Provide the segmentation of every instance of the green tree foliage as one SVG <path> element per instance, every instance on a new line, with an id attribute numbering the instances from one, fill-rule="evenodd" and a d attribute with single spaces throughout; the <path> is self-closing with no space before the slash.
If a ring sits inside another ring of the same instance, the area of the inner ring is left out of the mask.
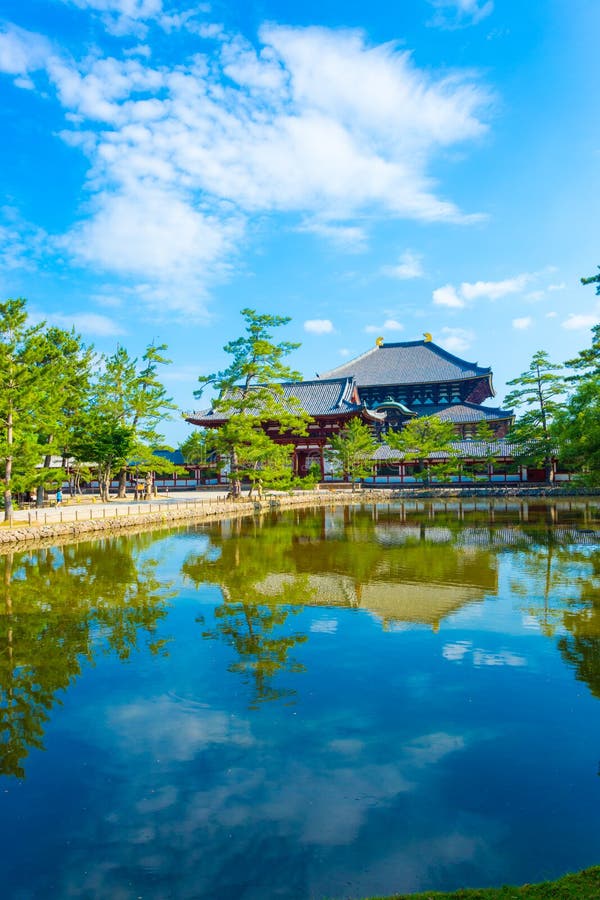
<path id="1" fill-rule="evenodd" d="M 366 477 L 372 474 L 374 464 L 372 458 L 377 446 L 377 442 L 369 428 L 356 416 L 343 427 L 339 433 L 331 437 L 325 450 L 325 456 L 332 466 L 335 473 L 351 481 L 353 492 L 361 478 Z"/>
<path id="2" fill-rule="evenodd" d="M 552 363 L 545 351 L 540 350 L 535 353 L 527 370 L 507 384 L 516 387 L 506 398 L 506 405 L 522 410 L 510 435 L 511 442 L 516 445 L 518 458 L 530 464 L 543 466 L 547 481 L 551 481 L 553 477 L 552 459 L 556 454 L 556 438 L 553 432 L 552 426 L 560 411 L 566 390 L 566 381 L 561 364 Z"/>
<path id="3" fill-rule="evenodd" d="M 214 432 L 204 429 L 197 429 L 189 435 L 179 448 L 185 462 L 191 465 L 206 465 L 211 455 L 214 451 L 215 437 Z"/>
<path id="4" fill-rule="evenodd" d="M 50 391 L 50 385 L 47 368 L 43 366 L 40 348 L 43 324 L 29 326 L 25 299 L 10 299 L 0 305 L 0 477 L 2 481 L 5 520 L 12 520 L 13 492 L 30 486 L 33 481 L 33 474 L 40 457 L 38 429 L 36 425 L 39 420 Z"/>
<path id="5" fill-rule="evenodd" d="M 230 365 L 222 371 L 198 378 L 201 386 L 194 394 L 199 398 L 208 385 L 214 387 L 218 394 L 212 408 L 226 421 L 216 434 L 215 443 L 218 452 L 229 460 L 232 497 L 240 497 L 242 478 L 247 477 L 253 482 L 271 483 L 281 481 L 285 454 L 289 458 L 292 448 L 274 444 L 265 434 L 264 427 L 268 422 L 276 426 L 278 434 L 305 434 L 308 418 L 299 405 L 286 397 L 282 382 L 300 381 L 300 373 L 290 368 L 283 360 L 300 345 L 286 341 L 275 343 L 272 337 L 272 330 L 290 322 L 288 317 L 261 314 L 247 308 L 241 311 L 246 323 L 246 334 L 225 345 L 224 349 L 232 358 Z"/>
<path id="6" fill-rule="evenodd" d="M 88 405 L 78 424 L 74 446 L 74 455 L 83 462 L 97 464 L 103 499 L 109 500 L 110 480 L 114 472 L 119 471 L 119 497 L 125 496 L 128 460 L 141 469 L 141 460 L 148 464 L 152 448 L 161 443 L 162 437 L 157 430 L 159 425 L 175 407 L 158 377 L 158 367 L 169 363 L 165 345 L 156 346 L 148 345 L 141 364 L 120 345 L 111 356 L 103 358 L 100 373 L 92 387 Z M 173 471 L 175 467 L 167 460 L 156 458 L 156 470 Z"/>
<path id="7" fill-rule="evenodd" d="M 591 347 L 581 351 L 576 358 L 565 363 L 576 370 L 577 374 L 570 379 L 574 385 L 574 390 L 567 403 L 558 413 L 553 429 L 553 433 L 560 450 L 560 456 L 562 464 L 573 471 L 582 473 L 585 479 L 594 484 L 600 483 L 600 324 L 592 328 L 592 338 Z"/>
<path id="8" fill-rule="evenodd" d="M 432 477 L 443 481 L 456 472 L 458 467 L 457 452 L 454 445 L 456 434 L 453 424 L 436 416 L 423 416 L 408 421 L 399 432 L 389 432 L 386 436 L 386 441 L 391 448 L 398 451 L 404 462 L 416 462 L 414 476 L 428 483 Z"/>
<path id="9" fill-rule="evenodd" d="M 110 498 L 110 486 L 113 472 L 125 467 L 135 448 L 134 434 L 132 428 L 123 426 L 109 415 L 92 408 L 81 419 L 72 439 L 72 448 L 74 457 L 96 465 L 101 499 L 107 503 Z"/>
<path id="10" fill-rule="evenodd" d="M 70 444 L 82 409 L 85 405 L 90 388 L 91 372 L 94 359 L 93 349 L 85 346 L 80 336 L 73 330 L 69 332 L 55 327 L 49 327 L 37 335 L 39 361 L 38 365 L 50 378 L 51 389 L 47 391 L 39 420 L 39 442 L 44 452 L 43 466 L 38 472 L 37 504 L 42 505 L 45 484 L 57 477 L 56 471 L 49 471 L 53 453 L 66 459 L 70 454 Z"/>

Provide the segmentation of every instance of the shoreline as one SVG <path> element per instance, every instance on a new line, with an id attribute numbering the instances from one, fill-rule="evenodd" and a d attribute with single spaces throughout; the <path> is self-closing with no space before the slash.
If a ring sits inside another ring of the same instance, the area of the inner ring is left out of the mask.
<path id="1" fill-rule="evenodd" d="M 378 503 L 402 500 L 414 501 L 433 500 L 452 501 L 486 499 L 500 499 L 517 501 L 567 499 L 600 501 L 600 490 L 588 490 L 542 485 L 520 487 L 465 487 L 458 489 L 452 486 L 397 488 L 362 488 L 354 492 L 347 488 L 322 489 L 269 495 L 259 501 L 247 497 L 234 501 L 223 498 L 212 499 L 207 493 L 208 502 L 201 498 L 179 501 L 171 497 L 147 501 L 148 511 L 140 511 L 142 503 L 131 504 L 116 501 L 89 508 L 89 518 L 79 519 L 77 504 L 44 511 L 44 522 L 21 521 L 0 525 L 0 554 L 41 544 L 47 546 L 57 541 L 61 543 L 82 539 L 91 539 L 187 524 L 210 522 L 230 518 L 248 517 L 286 509 Z M 75 519 L 63 521 L 64 513 L 74 512 Z M 92 510 L 103 514 L 94 516 Z M 138 511 L 131 513 L 135 505 Z"/>

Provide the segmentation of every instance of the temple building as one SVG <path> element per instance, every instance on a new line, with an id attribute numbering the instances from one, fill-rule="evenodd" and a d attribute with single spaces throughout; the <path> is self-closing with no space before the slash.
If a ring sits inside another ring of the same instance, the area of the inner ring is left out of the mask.
<path id="1" fill-rule="evenodd" d="M 543 474 L 528 471 L 514 461 L 512 449 L 505 437 L 514 421 L 513 411 L 485 405 L 485 401 L 495 397 L 491 369 L 462 359 L 438 346 L 427 333 L 424 340 L 390 343 L 378 338 L 374 347 L 352 360 L 323 373 L 313 380 L 283 384 L 284 394 L 292 402 L 297 402 L 312 418 L 307 435 L 281 434 L 277 422 L 263 421 L 262 426 L 276 443 L 294 443 L 293 465 L 295 473 L 302 477 L 317 464 L 325 481 L 331 478 L 325 462 L 324 448 L 332 435 L 338 433 L 351 418 L 358 417 L 370 427 L 381 442 L 373 458 L 373 476 L 365 481 L 373 483 L 402 483 L 414 481 L 413 467 L 401 459 L 384 441 L 386 431 L 401 429 L 404 423 L 415 417 L 433 415 L 453 423 L 456 430 L 455 450 L 464 463 L 461 474 L 451 480 L 466 481 L 481 477 L 496 481 L 542 480 Z M 226 419 L 215 408 L 188 415 L 187 422 L 203 427 L 221 427 Z M 475 439 L 478 424 L 483 421 L 488 424 L 495 437 L 491 449 L 495 462 L 487 464 L 491 447 Z"/>
<path id="2" fill-rule="evenodd" d="M 498 438 L 506 435 L 514 419 L 512 411 L 483 406 L 484 401 L 495 396 L 491 368 L 465 361 L 438 346 L 427 336 L 425 340 L 395 343 L 386 343 L 379 337 L 375 347 L 353 360 L 322 374 L 322 378 L 353 377 L 361 400 L 368 408 L 386 412 L 388 427 L 399 428 L 409 417 L 433 415 L 454 423 L 458 437 L 474 436 L 479 421 L 485 420 Z"/>
<path id="3" fill-rule="evenodd" d="M 294 409 L 293 404 L 299 405 L 312 419 L 306 435 L 281 434 L 278 422 L 265 420 L 262 425 L 275 443 L 294 443 L 293 465 L 295 474 L 304 477 L 314 465 L 319 466 L 321 477 L 325 476 L 324 448 L 332 435 L 337 433 L 353 418 L 358 417 L 377 432 L 381 433 L 386 421 L 385 411 L 371 410 L 361 403 L 355 380 L 351 377 L 323 378 L 311 381 L 291 382 L 282 384 L 284 399 L 290 402 L 290 412 Z M 204 427 L 220 428 L 227 419 L 215 408 L 197 413 L 193 413 L 185 419 L 192 424 Z"/>

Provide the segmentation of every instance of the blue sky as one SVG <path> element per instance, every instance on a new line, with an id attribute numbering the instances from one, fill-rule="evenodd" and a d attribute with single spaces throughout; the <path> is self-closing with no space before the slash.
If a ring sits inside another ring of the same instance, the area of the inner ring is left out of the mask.
<path id="1" fill-rule="evenodd" d="M 0 296 L 26 296 L 32 314 L 78 331 L 101 351 L 111 352 L 119 341 L 139 355 L 150 340 L 167 343 L 174 362 L 164 379 L 183 410 L 206 405 L 192 398 L 197 377 L 225 366 L 222 344 L 241 333 L 241 307 L 292 316 L 281 337 L 303 343 L 292 361 L 308 378 L 370 348 L 379 334 L 388 341 L 420 339 L 425 330 L 450 351 L 493 368 L 499 403 L 506 393 L 505 382 L 526 368 L 533 352 L 543 347 L 559 362 L 590 343 L 590 327 L 600 320 L 598 297 L 578 282 L 600 264 L 598 233 L 600 118 L 598 112 L 600 5 L 596 0 L 400 0 L 396 3 L 325 0 L 186 4 L 157 0 L 5 0 L 0 7 L 0 163 L 3 197 L 0 213 Z M 190 428 L 175 422 L 166 429 L 171 442 L 181 441 Z"/>

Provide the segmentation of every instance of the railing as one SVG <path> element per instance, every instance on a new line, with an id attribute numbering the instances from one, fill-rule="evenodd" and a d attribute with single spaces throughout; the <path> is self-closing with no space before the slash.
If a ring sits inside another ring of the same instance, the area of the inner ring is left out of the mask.
<path id="1" fill-rule="evenodd" d="M 13 516 L 13 523 L 26 522 L 30 525 L 45 525 L 51 523 L 74 523 L 94 520 L 121 519 L 139 515 L 161 512 L 178 512 L 186 510 L 195 510 L 200 514 L 210 511 L 210 507 L 224 502 L 224 498 L 220 498 L 216 496 L 209 496 L 195 500 L 159 502 L 155 501 L 146 501 L 122 503 L 116 502 L 95 506 L 87 506 L 80 508 L 76 505 L 54 506 L 50 508 L 40 508 L 25 510 L 16 510 Z"/>

